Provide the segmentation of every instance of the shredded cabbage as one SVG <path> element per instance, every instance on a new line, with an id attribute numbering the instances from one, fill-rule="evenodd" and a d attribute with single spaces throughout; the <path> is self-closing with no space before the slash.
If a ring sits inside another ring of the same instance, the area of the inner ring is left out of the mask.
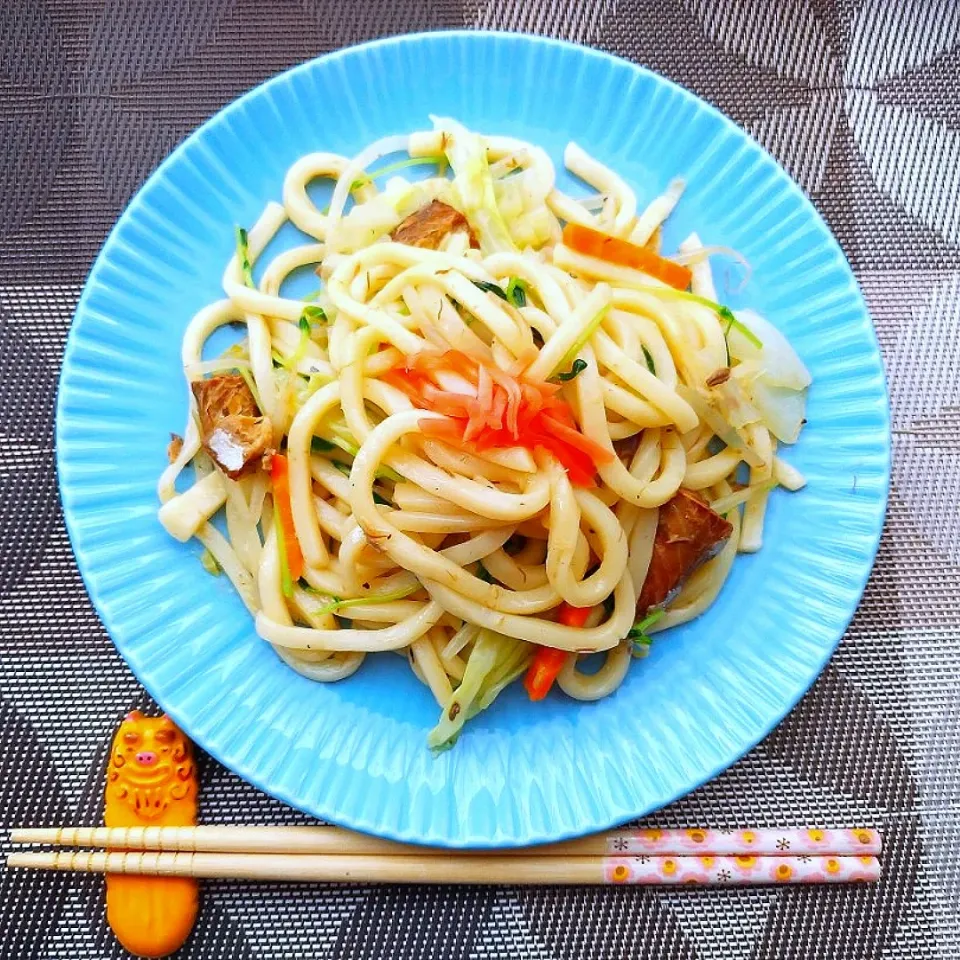
<path id="1" fill-rule="evenodd" d="M 384 191 L 375 195 L 372 199 L 353 207 L 338 223 L 335 239 L 335 250 L 344 253 L 353 252 L 369 245 L 396 227 L 405 215 L 401 212 L 419 192 L 402 178 L 393 178 L 387 185 Z"/>
<path id="2" fill-rule="evenodd" d="M 501 252 L 516 252 L 516 247 L 497 204 L 485 146 L 481 136 L 468 130 L 452 119 L 432 117 L 436 129 L 442 131 L 444 150 L 454 172 L 454 184 L 460 199 L 460 207 L 476 232 L 483 255 Z"/>
<path id="3" fill-rule="evenodd" d="M 763 376 L 753 380 L 744 382 L 743 387 L 750 401 L 760 413 L 763 423 L 777 439 L 785 443 L 795 443 L 805 420 L 805 391 L 771 385 Z"/>
<path id="4" fill-rule="evenodd" d="M 589 341 L 601 324 L 609 309 L 609 303 L 603 306 L 591 319 L 587 325 L 551 372 L 551 378 L 570 369 L 574 361 L 579 353 Z"/>
<path id="5" fill-rule="evenodd" d="M 735 325 L 727 332 L 727 341 L 731 359 L 745 362 L 754 361 L 759 365 L 761 376 L 772 386 L 802 390 L 811 383 L 811 377 L 806 367 L 782 333 L 762 316 L 751 310 L 741 310 L 736 313 L 738 321 L 751 331 L 760 342 L 759 347 Z"/>
<path id="6" fill-rule="evenodd" d="M 805 409 L 805 388 L 811 383 L 811 376 L 795 351 L 780 331 L 763 317 L 751 310 L 738 311 L 738 320 L 754 333 L 761 343 L 759 347 L 735 326 L 728 331 L 727 339 L 731 360 L 737 362 L 733 372 L 743 393 L 758 412 L 764 424 L 778 440 L 789 444 L 796 441 L 804 421 Z"/>
<path id="7" fill-rule="evenodd" d="M 698 390 L 693 389 L 681 383 L 677 385 L 677 393 L 693 408 L 699 419 L 710 427 L 718 438 L 727 446 L 738 450 L 749 465 L 755 467 L 763 467 L 764 463 L 758 454 L 754 451 L 741 433 L 729 423 L 714 405 Z"/>
<path id="8" fill-rule="evenodd" d="M 383 594 L 371 594 L 359 597 L 344 599 L 336 597 L 331 597 L 328 602 L 315 611 L 318 615 L 337 612 L 341 609 L 356 606 L 392 602 L 404 599 L 422 589 L 421 584 L 418 582 L 401 589 Z"/>
<path id="9" fill-rule="evenodd" d="M 711 389 L 714 395 L 713 400 L 725 421 L 737 430 L 763 419 L 762 414 L 749 400 L 746 392 L 737 380 L 730 379 Z"/>
<path id="10" fill-rule="evenodd" d="M 532 646 L 526 642 L 483 629 L 479 633 L 468 658 L 462 681 L 443 708 L 440 721 L 427 737 L 429 747 L 438 752 L 452 747 L 458 738 L 465 722 L 490 705 L 502 689 L 518 676 L 526 667 L 532 654 Z"/>

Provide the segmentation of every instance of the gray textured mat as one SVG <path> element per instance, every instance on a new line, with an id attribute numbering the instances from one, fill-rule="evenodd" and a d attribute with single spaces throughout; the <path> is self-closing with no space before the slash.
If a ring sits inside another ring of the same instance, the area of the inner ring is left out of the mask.
<path id="1" fill-rule="evenodd" d="M 182 956 L 193 958 L 622 958 L 945 958 L 960 952 L 960 92 L 960 5 L 952 0 L 812 0 L 769 4 L 759 0 L 562 3 L 556 0 L 0 0 L 0 623 L 0 848 L 7 849 L 7 826 L 97 821 L 105 746 L 119 715 L 147 700 L 98 623 L 76 570 L 60 515 L 53 462 L 52 413 L 62 346 L 83 279 L 107 231 L 137 186 L 179 139 L 230 99 L 271 74 L 321 52 L 379 35 L 431 28 L 469 26 L 542 32 L 591 44 L 648 65 L 718 105 L 769 148 L 808 191 L 840 239 L 867 297 L 887 364 L 893 405 L 894 475 L 888 523 L 876 568 L 851 629 L 820 681 L 775 733 L 730 771 L 656 818 L 671 825 L 812 822 L 877 825 L 886 830 L 885 877 L 876 888 L 713 891 L 446 889 L 206 885 L 200 921 Z M 104 926 L 98 878 L 0 873 L 0 957 L 73 959 L 123 956 Z M 202 763 L 204 818 L 220 822 L 299 822 L 302 818 L 207 760 Z"/>

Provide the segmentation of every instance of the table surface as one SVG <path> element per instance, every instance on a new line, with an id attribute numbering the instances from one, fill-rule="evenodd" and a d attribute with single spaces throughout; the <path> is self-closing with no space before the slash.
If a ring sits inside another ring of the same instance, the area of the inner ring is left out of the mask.
<path id="1" fill-rule="evenodd" d="M 728 772 L 654 818 L 661 825 L 725 827 L 798 823 L 879 826 L 885 832 L 884 877 L 871 889 L 707 890 L 302 887 L 206 883 L 197 928 L 180 955 L 185 958 L 622 958 L 953 958 L 960 947 L 960 266 L 960 5 L 949 0 L 784 0 L 779 5 L 750 0 L 592 0 L 17 0 L 0 1 L 0 579 L 0 850 L 7 850 L 11 824 L 99 823 L 105 755 L 116 720 L 131 708 L 154 706 L 118 656 L 89 603 L 69 548 L 56 490 L 52 426 L 57 377 L 64 341 L 85 275 L 115 218 L 153 168 L 187 132 L 250 86 L 306 58 L 376 36 L 448 26 L 541 32 L 598 47 L 647 65 L 715 104 L 768 148 L 811 196 L 850 258 L 876 324 L 892 395 L 894 468 L 887 527 L 861 607 L 832 661 L 808 695 L 772 735 Z M 0 958 L 124 957 L 105 926 L 100 878 L 14 873 L 0 871 Z M 202 817 L 209 822 L 298 823 L 305 819 L 202 758 Z"/>

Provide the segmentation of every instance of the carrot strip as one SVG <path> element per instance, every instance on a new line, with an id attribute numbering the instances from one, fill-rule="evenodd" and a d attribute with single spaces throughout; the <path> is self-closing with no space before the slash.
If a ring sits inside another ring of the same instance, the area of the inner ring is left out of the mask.
<path id="1" fill-rule="evenodd" d="M 523 403 L 530 416 L 536 415 L 544 406 L 544 398 L 542 393 L 530 384 L 525 383 L 521 385 Z"/>
<path id="2" fill-rule="evenodd" d="M 483 418 L 471 417 L 467 420 L 463 433 L 463 441 L 473 441 L 478 439 L 484 431 L 485 427 L 485 421 Z"/>
<path id="3" fill-rule="evenodd" d="M 610 451 L 591 440 L 579 431 L 560 422 L 549 414 L 545 414 L 545 418 L 550 424 L 550 428 L 554 431 L 557 438 L 581 451 L 596 464 L 605 464 L 611 462 L 614 458 L 614 454 Z"/>
<path id="4" fill-rule="evenodd" d="M 440 351 L 428 349 L 406 358 L 403 369 L 395 368 L 382 376 L 384 380 L 403 392 L 418 407 L 431 410 L 450 418 L 449 426 L 440 421 L 420 421 L 423 434 L 459 443 L 480 452 L 495 448 L 522 446 L 530 450 L 540 447 L 550 452 L 564 468 L 575 485 L 592 488 L 597 465 L 611 460 L 612 454 L 580 433 L 571 409 L 559 393 L 560 385 L 515 376 L 499 367 L 454 350 Z"/>
<path id="5" fill-rule="evenodd" d="M 457 444 L 463 443 L 463 429 L 459 422 L 449 419 L 443 420 L 432 418 L 419 420 L 419 426 L 423 435 Z"/>
<path id="6" fill-rule="evenodd" d="M 519 384 L 515 378 L 497 368 L 492 368 L 488 371 L 491 377 L 506 393 L 507 400 L 506 404 L 507 428 L 516 440 L 517 437 L 517 414 L 522 398 L 522 392 Z"/>
<path id="7" fill-rule="evenodd" d="M 551 688 L 557 676 L 563 667 L 569 655 L 566 651 L 540 646 L 537 650 L 531 663 L 524 680 L 524 686 L 527 691 L 531 701 L 538 701 L 544 699 Z"/>
<path id="8" fill-rule="evenodd" d="M 612 263 L 641 271 L 679 290 L 685 290 L 691 285 L 692 271 L 687 267 L 660 256 L 652 250 L 579 224 L 570 222 L 564 227 L 562 237 L 565 245 L 576 252 Z"/>
<path id="9" fill-rule="evenodd" d="M 547 398 L 544 404 L 544 415 L 573 429 L 576 429 L 576 425 L 569 407 L 564 402 L 556 400 L 556 398 Z"/>
<path id="10" fill-rule="evenodd" d="M 304 560 L 297 537 L 292 512 L 289 481 L 289 467 L 287 457 L 280 454 L 274 454 L 271 459 L 271 480 L 273 492 L 274 504 L 279 520 L 279 528 L 282 533 L 283 548 L 287 569 L 292 582 L 299 580 L 303 572 Z"/>
<path id="11" fill-rule="evenodd" d="M 385 382 L 399 390 L 416 404 L 421 398 L 421 393 L 411 379 L 400 370 L 394 369 L 381 374 L 381 379 Z"/>
<path id="12" fill-rule="evenodd" d="M 503 421 L 507 406 L 508 400 L 506 392 L 502 389 L 496 389 L 494 393 L 493 405 L 491 411 L 491 416 L 495 425 L 495 429 L 501 430 L 504 429 Z"/>
<path id="13" fill-rule="evenodd" d="M 435 396 L 429 398 L 431 409 L 448 416 L 463 418 L 468 416 L 471 405 L 475 402 L 473 398 L 466 395 L 459 394 L 438 392 Z"/>
<path id="14" fill-rule="evenodd" d="M 593 607 L 576 607 L 564 602 L 559 606 L 557 621 L 565 626 L 576 627 L 583 627 Z"/>
<path id="15" fill-rule="evenodd" d="M 481 407 L 488 409 L 491 407 L 493 394 L 493 382 L 488 369 L 486 365 L 480 365 L 478 372 L 477 393 L 477 399 Z"/>
<path id="16" fill-rule="evenodd" d="M 534 435 L 533 440 L 536 446 L 542 447 L 552 454 L 565 469 L 571 481 L 575 485 L 589 488 L 595 486 L 593 476 L 595 472 L 595 466 L 585 454 L 575 448 L 569 447 L 558 438 L 547 433 Z"/>

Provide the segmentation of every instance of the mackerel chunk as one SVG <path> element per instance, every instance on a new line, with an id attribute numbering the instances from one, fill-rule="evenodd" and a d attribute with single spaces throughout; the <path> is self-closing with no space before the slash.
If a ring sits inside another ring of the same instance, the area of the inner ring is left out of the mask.
<path id="1" fill-rule="evenodd" d="M 269 419 L 261 414 L 251 391 L 243 377 L 238 374 L 226 374 L 192 382 L 191 387 L 198 406 L 202 445 L 221 470 L 233 480 L 256 469 L 263 455 L 272 449 L 272 426 Z"/>
<path id="2" fill-rule="evenodd" d="M 661 506 L 651 561 L 637 604 L 638 617 L 644 617 L 651 609 L 664 606 L 673 600 L 685 581 L 696 568 L 713 557 L 722 549 L 732 532 L 732 526 L 726 519 L 715 512 L 694 492 L 681 488 L 670 501 Z"/>

